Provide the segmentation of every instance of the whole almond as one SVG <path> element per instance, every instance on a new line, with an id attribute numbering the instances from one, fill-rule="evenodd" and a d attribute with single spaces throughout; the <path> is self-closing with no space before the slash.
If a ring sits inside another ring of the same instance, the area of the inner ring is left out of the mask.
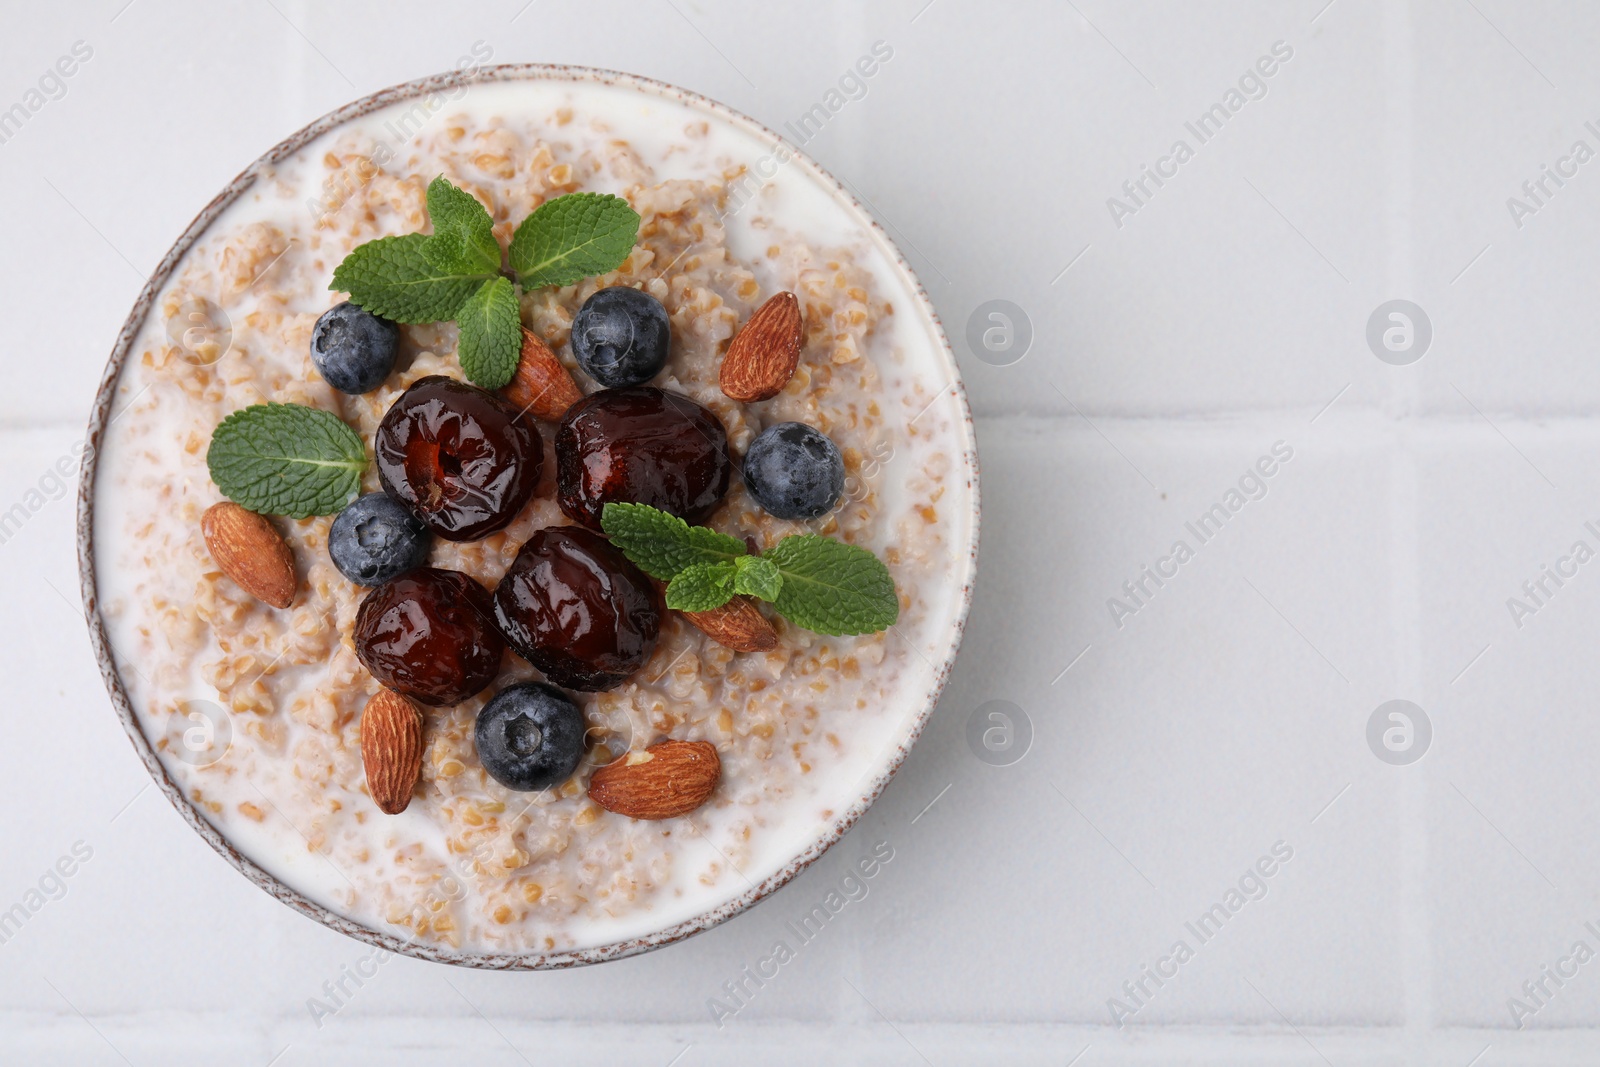
<path id="1" fill-rule="evenodd" d="M 544 341 L 531 331 L 523 327 L 520 360 L 512 380 L 500 392 L 520 410 L 530 412 L 536 419 L 555 423 L 583 396 L 570 373 Z"/>
<path id="2" fill-rule="evenodd" d="M 229 500 L 209 507 L 202 517 L 202 533 L 213 558 L 222 571 L 245 591 L 276 608 L 287 608 L 293 601 L 297 582 L 292 551 L 268 519 Z"/>
<path id="3" fill-rule="evenodd" d="M 381 689 L 369 701 L 363 713 L 360 725 L 361 752 L 370 794 L 380 810 L 387 814 L 398 814 L 406 809 L 420 775 L 423 750 L 422 715 L 406 697 L 387 689 Z"/>
<path id="4" fill-rule="evenodd" d="M 597 770 L 591 778 L 588 795 L 597 804 L 610 811 L 640 820 L 662 820 L 687 814 L 702 805 L 715 789 L 720 779 L 720 761 L 715 748 L 707 742 L 665 741 L 642 751 L 634 751 Z"/>
<path id="5" fill-rule="evenodd" d="M 718 643 L 737 652 L 769 651 L 777 646 L 777 635 L 775 630 L 750 597 L 740 595 L 734 597 L 720 607 L 702 612 L 682 612 L 687 620 Z"/>
<path id="6" fill-rule="evenodd" d="M 803 340 L 803 321 L 796 296 L 791 292 L 780 292 L 767 300 L 749 319 L 733 338 L 721 364 L 719 380 L 722 391 L 732 399 L 747 402 L 766 400 L 778 394 L 792 377 L 798 363 Z"/>

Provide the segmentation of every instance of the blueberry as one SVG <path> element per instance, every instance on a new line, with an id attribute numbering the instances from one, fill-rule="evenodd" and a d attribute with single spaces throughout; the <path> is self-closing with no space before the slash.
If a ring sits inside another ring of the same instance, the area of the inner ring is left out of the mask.
<path id="1" fill-rule="evenodd" d="M 583 756 L 586 727 L 581 709 L 564 693 L 552 685 L 526 681 L 501 690 L 480 710 L 475 723 L 475 742 L 480 761 L 491 776 L 510 790 L 535 791 L 559 785 L 572 776 Z"/>
<path id="2" fill-rule="evenodd" d="M 328 384 L 339 391 L 350 394 L 363 394 L 376 389 L 392 370 L 398 349 L 399 329 L 395 323 L 372 314 L 350 302 L 343 302 L 324 313 L 315 324 L 311 339 L 310 352 L 315 367 Z"/>
<path id="3" fill-rule="evenodd" d="M 647 293 L 627 287 L 601 289 L 588 299 L 575 317 L 571 332 L 571 340 L 574 356 L 585 371 L 604 387 L 614 388 L 643 384 L 657 375 L 667 361 L 670 336 L 668 316 L 662 304 Z"/>
<path id="4" fill-rule="evenodd" d="M 743 473 L 746 486 L 757 502 L 772 515 L 785 519 L 815 519 L 834 507 L 843 491 L 845 474 L 842 457 L 830 439 L 805 423 L 789 422 L 768 427 L 751 443 L 744 460 Z"/>
<path id="5" fill-rule="evenodd" d="M 431 539 L 427 527 L 400 503 L 382 492 L 374 492 L 360 497 L 340 512 L 331 525 L 328 541 L 329 554 L 335 565 L 346 578 L 359 585 L 376 586 L 424 564 L 428 557 Z"/>

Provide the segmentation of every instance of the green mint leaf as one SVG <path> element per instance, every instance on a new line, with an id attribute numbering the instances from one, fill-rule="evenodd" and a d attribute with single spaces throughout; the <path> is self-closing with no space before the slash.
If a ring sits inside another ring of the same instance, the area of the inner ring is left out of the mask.
<path id="1" fill-rule="evenodd" d="M 452 274 L 470 274 L 499 271 L 502 253 L 492 231 L 493 222 L 488 210 L 474 197 L 440 175 L 427 188 L 427 207 L 435 232 L 422 247 L 430 264 L 440 271 Z"/>
<path id="2" fill-rule="evenodd" d="M 782 587 L 782 576 L 776 564 L 762 556 L 744 556 L 735 561 L 734 589 L 736 593 L 755 597 L 770 602 L 776 599 Z"/>
<path id="3" fill-rule="evenodd" d="M 666 590 L 666 604 L 673 610 L 692 612 L 708 611 L 723 605 L 734 595 L 735 564 L 727 562 L 694 564 L 686 568 L 670 581 Z"/>
<path id="4" fill-rule="evenodd" d="M 748 554 L 746 546 L 742 541 L 702 527 L 691 527 L 682 519 L 648 505 L 628 503 L 607 503 L 602 512 L 602 529 L 630 560 L 651 576 L 668 582 L 690 566 L 702 563 L 726 563 Z"/>
<path id="5" fill-rule="evenodd" d="M 524 289 L 569 285 L 587 277 L 608 273 L 623 264 L 634 246 L 641 218 L 623 198 L 605 194 L 575 193 L 548 200 L 517 226 L 510 244 L 509 262 Z"/>
<path id="6" fill-rule="evenodd" d="M 898 619 L 899 603 L 894 584 L 886 566 L 870 551 L 817 535 L 798 535 L 785 538 L 762 556 L 776 565 L 783 578 L 774 606 L 776 611 L 794 624 L 819 633 L 838 636 L 872 633 L 885 629 Z"/>
<path id="7" fill-rule="evenodd" d="M 420 233 L 375 239 L 354 248 L 334 271 L 330 290 L 349 293 L 353 302 L 372 313 L 396 322 L 421 323 L 451 320 L 470 297 L 488 280 L 499 275 L 497 271 L 462 273 L 438 269 L 423 250 L 431 238 Z"/>
<path id="8" fill-rule="evenodd" d="M 338 512 L 357 494 L 367 458 L 363 442 L 356 432 L 333 413 L 295 404 L 267 403 L 244 408 L 228 416 L 214 431 L 206 458 L 212 479 L 225 496 L 251 511 L 297 518 Z"/>
<path id="9" fill-rule="evenodd" d="M 458 312 L 456 318 L 459 328 L 458 358 L 466 377 L 481 388 L 492 390 L 502 387 L 513 377 L 519 361 L 521 344 L 520 309 L 513 284 L 508 278 L 498 277 L 483 284 Z"/>

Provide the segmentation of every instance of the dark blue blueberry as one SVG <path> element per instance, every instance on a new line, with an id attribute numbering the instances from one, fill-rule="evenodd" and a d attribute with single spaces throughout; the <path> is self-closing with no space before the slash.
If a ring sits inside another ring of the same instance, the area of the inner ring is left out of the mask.
<path id="1" fill-rule="evenodd" d="M 340 512 L 331 525 L 328 542 L 329 553 L 335 565 L 346 578 L 361 586 L 377 586 L 427 562 L 431 540 L 427 527 L 400 503 L 382 492 L 374 492 L 360 497 Z"/>
<path id="2" fill-rule="evenodd" d="M 746 486 L 759 504 L 772 515 L 786 519 L 815 519 L 834 507 L 843 491 L 845 475 L 842 457 L 830 439 L 805 423 L 789 422 L 768 427 L 751 443 L 744 460 L 743 474 Z"/>
<path id="3" fill-rule="evenodd" d="M 320 317 L 314 327 L 310 347 L 313 363 L 326 382 L 335 389 L 348 394 L 363 394 L 376 389 L 392 371 L 398 349 L 399 329 L 395 323 L 377 316 L 348 301 L 335 306 Z"/>
<path id="4" fill-rule="evenodd" d="M 598 291 L 587 300 L 574 319 L 571 335 L 572 352 L 582 368 L 602 386 L 614 388 L 643 384 L 656 376 L 665 364 L 668 356 L 670 329 L 666 310 L 655 298 L 639 290 L 627 287 L 613 287 Z"/>
<path id="5" fill-rule="evenodd" d="M 480 761 L 491 776 L 508 789 L 532 792 L 560 785 L 572 776 L 583 756 L 586 727 L 581 709 L 564 693 L 552 685 L 536 682 L 524 682 L 502 689 L 480 711 L 475 722 L 475 742 Z"/>

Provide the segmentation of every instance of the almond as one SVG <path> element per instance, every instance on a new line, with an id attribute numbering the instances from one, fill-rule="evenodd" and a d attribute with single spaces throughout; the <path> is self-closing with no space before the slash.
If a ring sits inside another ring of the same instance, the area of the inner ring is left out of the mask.
<path id="1" fill-rule="evenodd" d="M 297 583 L 292 551 L 268 519 L 233 502 L 225 501 L 208 508 L 202 518 L 202 533 L 213 558 L 223 572 L 248 593 L 276 608 L 287 608 L 293 601 Z"/>
<path id="2" fill-rule="evenodd" d="M 737 652 L 769 651 L 777 646 L 777 634 L 772 625 L 761 612 L 752 598 L 743 595 L 734 597 L 720 607 L 702 612 L 682 612 L 687 620 L 718 643 Z"/>
<path id="3" fill-rule="evenodd" d="M 360 738 L 362 757 L 370 794 L 380 810 L 387 814 L 398 814 L 406 809 L 420 775 L 423 752 L 422 715 L 409 699 L 388 689 L 382 689 L 367 702 L 360 724 Z"/>
<path id="4" fill-rule="evenodd" d="M 523 327 L 520 360 L 512 381 L 501 390 L 502 395 L 522 411 L 530 412 L 536 419 L 557 423 L 570 407 L 583 397 L 569 372 L 550 348 L 536 334 Z"/>
<path id="5" fill-rule="evenodd" d="M 791 292 L 781 292 L 768 299 L 749 319 L 733 338 L 721 365 L 719 378 L 722 391 L 731 399 L 746 402 L 766 400 L 778 394 L 792 377 L 798 363 L 803 340 L 803 321 L 796 296 Z"/>
<path id="6" fill-rule="evenodd" d="M 665 741 L 642 751 L 634 751 L 597 770 L 591 778 L 588 795 L 597 804 L 610 811 L 640 820 L 662 820 L 687 814 L 702 805 L 715 789 L 720 777 L 720 761 L 715 748 L 707 742 Z"/>

